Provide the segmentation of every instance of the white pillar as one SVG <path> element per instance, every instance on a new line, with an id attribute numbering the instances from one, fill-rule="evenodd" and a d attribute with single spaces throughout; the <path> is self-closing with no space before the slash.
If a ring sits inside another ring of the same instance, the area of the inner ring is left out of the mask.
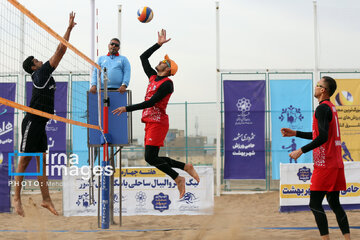
<path id="1" fill-rule="evenodd" d="M 220 43 L 219 34 L 219 2 L 216 2 L 216 57 L 216 88 L 217 94 L 216 92 L 217 99 L 216 103 L 217 117 L 217 123 L 216 152 L 216 196 L 220 196 L 221 188 L 221 127 L 222 129 L 221 122 L 221 89 L 220 68 Z"/>
<path id="2" fill-rule="evenodd" d="M 318 31 L 317 12 L 317 0 L 314 0 L 313 3 L 314 24 L 314 73 L 313 90 L 319 79 L 319 69 L 318 71 L 319 65 L 319 38 L 318 40 L 319 35 Z M 313 100 L 314 109 L 317 107 L 318 103 L 318 102 Z"/>
<path id="3" fill-rule="evenodd" d="M 15 97 L 15 101 L 18 103 L 26 106 L 26 97 L 30 97 L 26 95 L 26 89 L 25 74 L 23 69 L 22 68 L 22 64 L 26 57 L 25 56 L 25 51 L 24 53 L 25 45 L 25 18 L 23 13 L 20 13 L 20 38 L 19 65 L 19 70 L 17 86 L 17 91 Z M 21 125 L 26 112 L 16 109 L 15 110 L 15 114 L 17 111 L 17 120 L 13 121 L 18 125 L 12 129 L 17 129 L 17 142 L 19 152 L 21 152 L 21 140 L 22 136 L 21 131 Z"/>
<path id="4" fill-rule="evenodd" d="M 319 47 L 318 30 L 317 13 L 317 1 L 315 0 L 313 2 L 314 26 L 314 67 L 315 81 L 316 83 L 319 79 L 318 72 L 319 57 L 318 55 L 319 51 Z"/>
<path id="5" fill-rule="evenodd" d="M 91 34 L 90 38 L 91 40 L 91 56 L 90 56 L 93 61 L 95 62 L 95 0 L 90 0 L 90 5 L 91 25 L 90 23 L 91 32 L 90 30 Z"/>
<path id="6" fill-rule="evenodd" d="M 121 21 L 122 9 L 122 5 L 118 5 L 118 38 L 120 41 L 121 43 Z M 121 51 L 122 47 L 120 47 L 119 52 L 120 55 L 121 53 Z"/>

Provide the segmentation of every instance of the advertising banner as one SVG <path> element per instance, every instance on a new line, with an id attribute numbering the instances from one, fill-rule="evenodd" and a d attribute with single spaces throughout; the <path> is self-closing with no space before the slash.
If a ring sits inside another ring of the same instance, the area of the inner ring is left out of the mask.
<path id="1" fill-rule="evenodd" d="M 72 81 L 72 112 L 73 112 L 72 116 L 72 120 L 84 122 L 87 118 L 87 108 L 88 110 L 87 101 L 87 94 L 78 94 L 79 92 L 83 92 L 89 90 L 89 81 Z M 79 156 L 79 162 L 78 166 L 89 165 L 88 146 L 88 129 L 80 126 L 72 125 L 72 151 Z"/>
<path id="2" fill-rule="evenodd" d="M 280 164 L 280 170 L 281 174 L 280 181 L 280 212 L 296 211 L 309 210 L 310 188 L 310 181 L 313 170 L 313 164 L 309 163 L 303 164 Z M 360 162 L 344 163 L 345 176 L 347 185 L 347 189 L 344 191 L 340 191 L 340 200 L 344 209 L 360 209 Z M 326 204 L 325 209 L 330 209 L 325 197 L 323 204 Z"/>
<path id="3" fill-rule="evenodd" d="M 179 192 L 176 183 L 162 172 L 155 168 L 148 167 L 134 168 L 122 168 L 122 212 L 123 216 L 139 215 L 176 215 L 180 214 L 189 215 L 197 215 L 212 214 L 214 203 L 214 182 L 213 167 L 200 167 L 195 167 L 201 180 L 199 184 L 192 178 L 183 171 L 179 171 L 180 175 L 186 178 L 186 192 L 183 198 L 179 200 Z M 97 181 L 93 180 L 95 201 L 90 205 L 89 186 L 89 180 L 84 180 L 83 177 L 76 176 L 64 175 L 63 180 L 63 196 L 64 216 L 97 216 L 98 192 L 99 187 Z M 118 168 L 115 174 L 114 201 L 114 215 L 119 215 L 119 172 Z"/>
<path id="4" fill-rule="evenodd" d="M 9 107 L 4 105 L 0 105 L 0 212 L 10 212 L 10 187 L 8 181 L 10 180 L 8 172 L 8 153 L 14 151 L 14 108 Z M 16 84 L 14 83 L 0 83 L 0 97 L 13 101 L 15 100 Z"/>
<path id="5" fill-rule="evenodd" d="M 281 132 L 281 128 L 288 128 L 305 132 L 312 132 L 312 103 L 313 99 L 312 92 L 312 80 L 270 80 L 271 116 L 271 137 L 272 171 L 272 179 L 279 179 L 280 175 L 280 163 L 291 163 L 295 164 L 300 163 L 308 163 L 312 162 L 312 152 L 305 153 L 298 159 L 296 161 L 289 157 L 289 153 L 309 143 L 310 140 L 293 137 L 282 137 Z"/>
<path id="6" fill-rule="evenodd" d="M 337 89 L 331 98 L 332 103 L 336 105 L 337 112 L 338 112 L 340 130 L 341 136 L 342 156 L 344 162 L 349 162 L 360 161 L 360 96 L 360 79 L 336 79 L 337 85 Z"/>
<path id="7" fill-rule="evenodd" d="M 224 83 L 225 133 L 225 160 L 224 179 L 265 179 L 265 80 L 253 81 L 231 81 L 225 80 Z"/>

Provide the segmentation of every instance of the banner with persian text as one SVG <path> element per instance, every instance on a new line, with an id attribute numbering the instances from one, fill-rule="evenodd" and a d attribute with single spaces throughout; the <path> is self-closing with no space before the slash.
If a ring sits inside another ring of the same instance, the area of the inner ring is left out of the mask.
<path id="1" fill-rule="evenodd" d="M 310 190 L 310 181 L 313 171 L 313 163 L 307 163 L 305 164 L 280 164 L 280 170 L 281 174 L 280 181 L 280 212 L 298 211 L 309 210 Z M 344 163 L 345 176 L 347 185 L 347 189 L 344 191 L 340 191 L 340 200 L 344 209 L 360 209 L 360 162 Z M 330 209 L 327 202 L 326 197 L 324 200 L 324 208 L 328 210 Z"/>
<path id="2" fill-rule="evenodd" d="M 344 162 L 349 162 L 360 161 L 360 96 L 360 79 L 336 79 L 337 85 L 337 89 L 331 98 L 331 102 L 335 104 L 338 113 L 340 129 L 341 136 L 342 156 Z"/>
<path id="3" fill-rule="evenodd" d="M 122 195 L 119 194 L 119 169 L 116 169 L 114 183 L 114 215 L 119 215 L 120 200 L 122 204 L 122 216 L 141 215 L 177 215 L 181 214 L 188 215 L 207 215 L 213 213 L 214 199 L 214 176 L 212 167 L 204 166 L 196 166 L 195 168 L 201 180 L 199 184 L 198 182 L 183 171 L 177 170 L 181 176 L 185 177 L 186 183 L 186 191 L 184 197 L 179 200 L 179 192 L 176 184 L 173 180 L 158 169 L 150 167 L 128 168 L 122 168 L 121 174 Z M 98 196 L 97 192 L 99 188 L 97 181 L 93 180 L 95 201 L 90 201 L 89 180 L 77 176 L 63 175 L 63 208 L 64 216 L 97 216 Z"/>
<path id="4" fill-rule="evenodd" d="M 225 137 L 225 144 L 224 179 L 265 179 L 265 84 L 265 80 L 247 81 L 236 81 L 224 80 L 224 93 Z"/>
<path id="5" fill-rule="evenodd" d="M 0 212 L 10 212 L 10 187 L 9 182 L 10 178 L 8 172 L 8 153 L 14 151 L 14 108 L 9 107 L 5 105 L 0 105 Z M 15 101 L 16 83 L 0 83 L 0 97 L 13 101 Z"/>

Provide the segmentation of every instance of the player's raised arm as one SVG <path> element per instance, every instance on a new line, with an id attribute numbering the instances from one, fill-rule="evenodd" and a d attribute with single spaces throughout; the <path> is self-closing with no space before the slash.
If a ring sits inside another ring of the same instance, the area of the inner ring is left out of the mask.
<path id="1" fill-rule="evenodd" d="M 171 40 L 171 38 L 167 39 L 166 38 L 166 30 L 162 29 L 159 33 L 158 31 L 158 40 L 156 44 L 155 44 L 143 53 L 140 57 L 144 71 L 148 77 L 149 79 L 152 75 L 156 75 L 157 74 L 156 70 L 151 67 L 149 60 L 148 60 L 151 55 L 157 50 L 165 43 Z"/>
<path id="2" fill-rule="evenodd" d="M 57 48 L 53 56 L 51 57 L 49 61 L 50 65 L 54 68 L 56 68 L 64 55 L 66 51 L 67 47 L 62 43 L 60 43 Z M 69 24 L 67 29 L 63 37 L 66 41 L 69 41 L 70 34 L 73 28 L 76 24 L 74 21 L 75 17 L 75 13 L 73 12 L 71 12 L 69 18 Z"/>
<path id="3" fill-rule="evenodd" d="M 167 39 L 166 38 L 166 31 L 167 30 L 163 29 L 159 32 L 158 33 L 158 41 L 157 43 L 161 46 L 165 43 L 166 43 L 171 40 L 171 38 Z"/>

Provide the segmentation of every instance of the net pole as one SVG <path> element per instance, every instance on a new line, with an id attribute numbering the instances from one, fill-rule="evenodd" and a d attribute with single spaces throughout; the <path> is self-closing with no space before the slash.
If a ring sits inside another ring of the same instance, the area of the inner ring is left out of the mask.
<path id="1" fill-rule="evenodd" d="M 110 224 L 110 211 L 109 204 L 110 198 L 109 200 L 110 194 L 109 195 L 110 184 L 110 177 L 105 175 L 104 172 L 104 168 L 108 166 L 109 164 L 109 156 L 108 149 L 109 145 L 106 139 L 106 135 L 104 135 L 108 133 L 108 110 L 109 102 L 107 88 L 107 80 L 108 82 L 106 68 L 104 68 L 103 81 L 104 79 L 104 95 L 103 118 L 103 130 L 105 141 L 103 145 L 103 153 L 102 170 L 103 168 L 102 175 L 102 209 L 101 211 L 102 215 L 101 228 L 104 229 L 108 229 Z"/>
<path id="2" fill-rule="evenodd" d="M 122 224 L 122 148 L 124 147 L 120 146 L 120 150 L 119 165 L 119 225 L 121 228 Z"/>
<path id="3" fill-rule="evenodd" d="M 110 178 L 110 204 L 109 202 L 110 210 L 110 221 L 111 225 L 114 225 L 114 200 L 113 202 L 114 196 L 114 174 L 112 174 Z M 109 163 L 115 171 L 114 157 L 115 159 L 114 151 L 114 147 L 110 147 L 110 163 Z"/>
<path id="4" fill-rule="evenodd" d="M 217 129 L 216 138 L 216 196 L 220 196 L 221 190 L 221 136 L 221 132 L 222 128 L 221 123 L 221 90 L 220 67 L 220 39 L 219 35 L 220 29 L 219 18 L 219 3 L 218 1 L 214 4 L 216 4 L 216 84 L 217 94 L 216 92 L 217 100 L 216 104 L 217 116 L 217 120 L 216 131 Z"/>
<path id="5" fill-rule="evenodd" d="M 101 196 L 100 188 L 101 186 L 100 176 L 98 176 L 98 205 L 97 203 L 98 209 L 98 217 L 97 215 L 98 221 L 98 228 L 102 227 L 101 226 L 100 210 Z M 98 151 L 96 153 L 98 161 L 98 166 L 100 166 L 100 148 L 98 148 Z M 96 148 L 98 147 L 94 147 L 94 151 L 95 149 Z M 95 157 L 95 159 L 94 162 L 96 159 Z"/>

